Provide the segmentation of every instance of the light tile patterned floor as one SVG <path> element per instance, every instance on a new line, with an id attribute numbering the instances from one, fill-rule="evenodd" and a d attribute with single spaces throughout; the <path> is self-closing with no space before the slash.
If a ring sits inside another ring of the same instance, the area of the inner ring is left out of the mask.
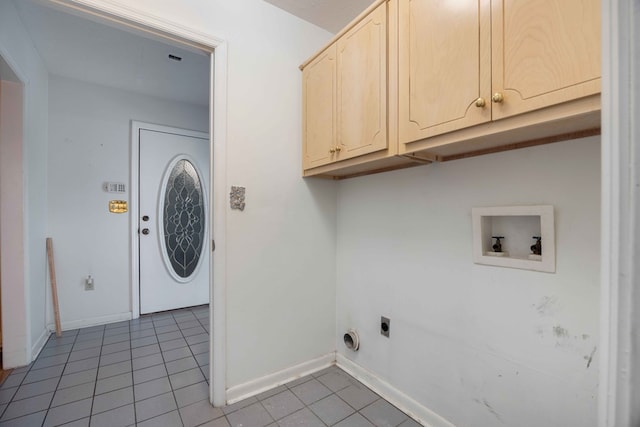
<path id="1" fill-rule="evenodd" d="M 209 366 L 208 337 L 209 311 L 207 305 L 146 316 L 134 320 L 64 332 L 61 338 L 51 337 L 35 362 L 27 367 L 15 369 L 0 387 L 0 427 L 74 426 L 116 427 L 123 426 L 210 427 L 319 426 L 353 427 L 388 426 L 414 427 L 419 425 L 353 378 L 335 366 L 276 388 L 260 395 L 223 408 L 212 408 L 208 401 L 208 376 Z"/>

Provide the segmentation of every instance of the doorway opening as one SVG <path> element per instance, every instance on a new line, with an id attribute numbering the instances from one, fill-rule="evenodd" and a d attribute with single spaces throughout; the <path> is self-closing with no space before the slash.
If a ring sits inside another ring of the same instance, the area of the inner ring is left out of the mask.
<path id="1" fill-rule="evenodd" d="M 22 166 L 23 162 L 23 122 L 24 88 L 23 81 L 5 58 L 0 53 L 0 384 L 8 372 L 3 367 L 16 366 L 25 345 L 23 333 L 26 326 L 24 315 L 24 277 L 23 184 Z"/>
<path id="2" fill-rule="evenodd" d="M 94 24 L 101 24 L 129 35 L 133 35 L 198 54 L 206 58 L 208 65 L 207 80 L 209 88 L 199 87 L 195 90 L 206 97 L 208 124 L 202 131 L 208 131 L 208 152 L 205 161 L 211 172 L 207 180 L 208 190 L 206 194 L 208 223 L 203 240 L 209 248 L 201 253 L 212 265 L 222 265 L 218 269 L 209 268 L 211 272 L 207 281 L 210 306 L 210 385 L 210 395 L 213 405 L 220 406 L 226 403 L 225 364 L 225 311 L 224 286 L 225 282 L 224 257 L 225 228 L 224 191 L 226 170 L 224 157 L 226 110 L 226 45 L 223 41 L 134 10 L 124 10 L 112 4 L 93 6 L 80 5 L 75 1 L 49 0 L 43 5 L 54 6 L 50 9 L 79 17 L 87 27 Z M 106 205 L 104 198 L 123 199 L 127 196 L 105 194 L 102 184 L 108 184 L 113 180 L 108 169 L 98 187 L 94 184 L 90 187 L 96 192 L 89 197 L 103 197 L 95 204 L 101 206 L 103 215 L 108 215 L 109 220 L 120 220 L 127 217 L 105 213 Z M 133 203 L 132 160 L 125 162 L 121 155 L 113 171 L 126 166 L 129 178 L 121 179 L 122 174 L 112 181 L 125 184 L 129 191 L 129 202 Z M 105 281 L 88 271 L 77 273 L 75 279 L 83 288 L 97 293 L 94 289 L 87 289 L 90 277 L 91 286 L 99 290 L 101 285 L 105 290 Z M 130 134 L 130 120 L 143 120 L 156 123 L 164 123 L 191 129 L 198 128 L 168 120 L 156 119 L 145 114 L 129 117 L 126 135 Z M 49 189 L 54 188 L 54 194 L 49 194 L 50 200 L 63 206 L 64 191 L 71 193 L 65 186 L 50 184 Z M 134 273 L 134 256 L 130 252 L 127 262 L 128 280 L 119 281 L 127 286 L 126 293 L 131 295 L 133 285 L 131 277 Z M 117 54 L 111 55 L 103 50 L 103 45 L 87 49 L 86 53 L 97 51 L 109 61 L 116 62 Z M 56 82 L 49 87 L 57 86 L 59 93 L 67 93 L 63 89 L 68 86 L 68 77 L 55 76 Z M 139 316 L 139 302 L 128 299 L 129 317 Z M 105 71 L 83 56 L 90 69 L 93 64 L 94 71 L 84 75 L 98 74 Z M 99 227 L 77 227 L 88 234 L 100 232 Z M 180 55 L 170 54 L 164 56 L 164 60 L 179 63 Z M 103 40 L 90 30 L 85 30 L 86 39 Z M 119 251 L 107 248 L 105 258 L 117 257 Z M 132 232 L 139 229 L 130 225 L 125 244 L 129 246 Z M 73 138 L 64 137 L 57 139 L 58 143 L 74 143 Z M 88 110 L 99 114 L 107 109 L 95 106 Z M 216 253 L 211 250 L 214 235 L 219 249 Z M 93 270 L 103 260 L 98 256 L 94 256 Z M 59 225 L 70 220 L 63 218 L 64 211 L 61 207 Z M 145 75 L 136 75 L 136 83 L 144 83 Z M 103 90 L 105 96 L 99 99 L 102 103 L 113 94 Z M 31 2 L 16 2 L 19 9 L 32 7 L 23 5 Z M 56 147 L 52 147 L 50 152 L 53 157 L 60 155 Z M 114 52 L 121 53 L 126 45 L 121 43 Z M 173 80 L 161 87 L 170 90 L 173 86 Z M 57 126 L 63 122 L 51 117 L 50 122 Z M 74 182 L 69 179 L 59 179 L 59 184 Z M 127 154 L 132 141 L 126 138 Z M 55 219 L 50 219 L 50 228 L 55 228 Z M 63 28 L 66 32 L 67 26 L 53 26 L 52 28 Z M 136 104 L 138 100 L 132 99 L 130 104 Z M 125 320 L 110 318 L 105 321 Z M 182 75 L 182 79 L 188 80 L 189 76 Z M 44 47 L 39 52 L 49 52 Z M 57 115 L 60 111 L 52 107 Z M 106 158 L 98 156 L 100 162 Z M 164 116 L 175 117 L 172 113 Z M 76 327 L 87 326 L 79 323 Z M 73 162 L 82 166 L 83 162 Z M 191 114 L 183 114 L 188 118 Z M 213 341 L 220 344 L 214 346 Z M 81 93 L 82 89 L 74 92 Z"/>

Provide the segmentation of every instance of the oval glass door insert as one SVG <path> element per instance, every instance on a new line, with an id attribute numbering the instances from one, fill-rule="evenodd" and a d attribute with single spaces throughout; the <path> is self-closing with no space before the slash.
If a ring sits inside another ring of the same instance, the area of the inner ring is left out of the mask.
<path id="1" fill-rule="evenodd" d="M 199 175 L 195 167 L 189 160 L 183 158 L 174 163 L 164 186 L 164 193 L 162 211 L 162 223 L 164 238 L 164 258 L 168 265 L 169 271 L 175 273 L 179 281 L 186 281 L 195 272 L 200 260 L 205 236 L 205 207 L 203 189 Z"/>

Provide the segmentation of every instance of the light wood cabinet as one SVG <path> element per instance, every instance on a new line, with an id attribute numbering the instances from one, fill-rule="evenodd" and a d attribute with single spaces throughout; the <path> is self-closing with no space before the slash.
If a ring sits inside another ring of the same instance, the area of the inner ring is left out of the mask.
<path id="1" fill-rule="evenodd" d="M 491 121 L 491 108 L 474 106 L 477 99 L 487 100 L 491 93 L 490 14 L 490 0 L 467 0 L 445 1 L 421 0 L 400 0 L 398 34 L 399 58 L 398 86 L 399 100 L 399 139 L 401 144 L 485 122 Z"/>
<path id="2" fill-rule="evenodd" d="M 303 133 L 304 137 L 303 154 L 303 164 L 305 169 L 321 166 L 334 161 L 336 130 L 336 104 L 335 100 L 336 86 L 336 46 L 332 45 L 310 63 L 303 71 Z"/>
<path id="3" fill-rule="evenodd" d="M 397 4 L 395 0 L 378 0 L 332 40 L 330 44 L 301 67 L 303 76 L 303 176 L 321 175 L 339 179 L 389 168 L 396 168 L 416 163 L 406 158 L 397 157 L 397 137 L 390 131 L 389 120 L 390 100 L 388 96 L 389 86 L 389 62 L 388 35 L 395 30 Z"/>
<path id="4" fill-rule="evenodd" d="M 339 179 L 437 161 L 443 161 L 600 134 L 600 0 L 378 0 L 344 29 L 321 51 L 300 67 L 303 71 L 303 175 Z"/>
<path id="5" fill-rule="evenodd" d="M 387 129 L 387 6 L 384 2 L 337 41 L 338 64 L 337 69 L 337 125 L 336 146 L 339 150 L 336 154 L 336 160 L 342 160 L 380 150 L 386 149 L 388 144 Z"/>
<path id="6" fill-rule="evenodd" d="M 404 146 L 415 141 L 583 98 L 600 93 L 600 23 L 599 0 L 461 0 L 442 2 L 427 0 L 399 0 L 399 66 L 398 79 L 399 103 L 398 107 L 400 154 L 417 149 Z M 484 126 L 479 132 L 491 132 L 493 128 Z"/>
<path id="7" fill-rule="evenodd" d="M 503 101 L 493 104 L 492 115 L 494 120 L 561 103 L 600 92 L 601 61 L 600 36 L 600 0 L 492 0 L 492 79 L 493 93 L 503 95 Z"/>

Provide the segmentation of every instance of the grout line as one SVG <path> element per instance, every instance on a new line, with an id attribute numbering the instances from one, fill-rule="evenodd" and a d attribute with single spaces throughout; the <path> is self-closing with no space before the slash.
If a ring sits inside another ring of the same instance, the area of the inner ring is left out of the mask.
<path id="1" fill-rule="evenodd" d="M 102 348 L 103 346 L 101 344 L 98 359 L 98 368 L 97 366 L 94 382 L 94 387 L 93 392 L 91 398 L 91 405 L 89 413 L 89 420 L 91 423 L 91 421 L 93 417 L 93 406 L 96 394 L 97 387 L 98 383 L 98 376 L 100 368 L 100 362 L 102 359 Z M 104 340 L 104 334 L 106 330 L 106 325 L 104 325 L 102 331 L 102 343 Z"/>
<path id="2" fill-rule="evenodd" d="M 158 335 L 155 324 L 154 322 L 153 327 L 155 333 L 156 339 L 158 342 L 158 346 L 160 353 L 159 353 L 163 361 L 163 366 L 166 373 L 166 377 L 169 382 L 170 387 L 171 391 L 170 392 L 173 397 L 177 413 L 178 411 L 178 415 L 180 422 L 184 427 L 184 422 L 182 419 L 182 415 L 179 410 L 179 408 L 175 394 L 173 386 L 169 377 L 169 374 L 166 368 L 166 361 L 164 357 L 163 351 L 158 338 Z M 176 321 L 172 313 L 170 318 Z M 163 413 L 159 415 L 164 415 Z M 179 331 L 179 326 L 178 329 Z"/>
<path id="3" fill-rule="evenodd" d="M 273 422 L 277 424 L 277 421 L 266 408 L 262 402 L 262 400 L 258 399 L 258 404 L 262 406 L 262 407 L 270 418 L 274 421 Z M 272 397 L 271 395 L 270 397 Z"/>
<path id="4" fill-rule="evenodd" d="M 77 331 L 74 338 L 70 351 L 67 355 L 65 363 L 63 368 L 59 375 L 57 383 L 52 395 L 44 417 L 43 416 L 42 425 L 43 427 L 46 420 L 50 410 L 62 378 L 66 369 L 74 345 L 77 340 L 80 331 Z M 33 361 L 33 366 L 41 358 L 39 354 L 35 361 Z M 49 338 L 50 339 L 53 337 L 53 333 Z M 76 420 L 70 420 L 71 422 Z"/>
<path id="5" fill-rule="evenodd" d="M 133 354 L 133 350 L 131 332 L 131 320 L 128 321 L 129 333 L 129 342 L 130 344 L 129 349 L 130 357 L 129 361 L 131 366 L 131 379 L 133 399 L 133 404 L 132 402 L 134 417 L 134 425 L 137 425 L 138 419 L 137 408 L 136 401 L 137 403 L 136 397 L 135 390 L 136 392 L 136 387 L 134 375 L 133 362 L 134 359 Z"/>

